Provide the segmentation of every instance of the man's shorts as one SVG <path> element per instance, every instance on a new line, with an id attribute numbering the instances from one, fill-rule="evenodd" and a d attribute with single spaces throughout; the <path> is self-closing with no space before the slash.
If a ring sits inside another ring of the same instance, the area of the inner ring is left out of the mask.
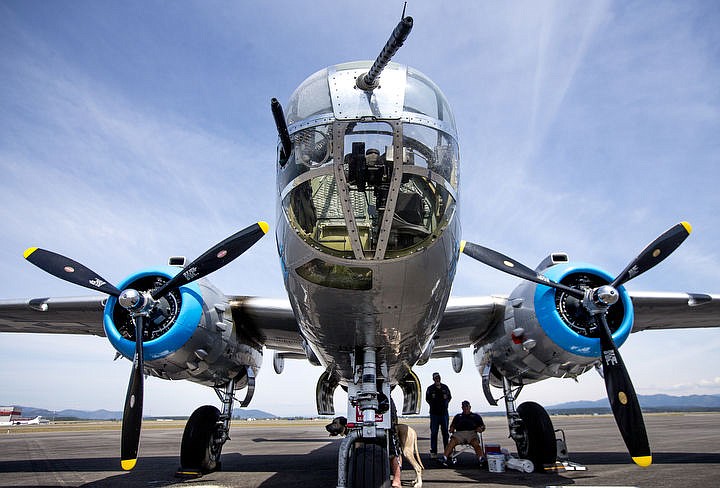
<path id="1" fill-rule="evenodd" d="M 477 439 L 477 432 L 473 430 L 474 431 L 457 431 L 453 433 L 453 437 L 457 439 L 460 444 L 470 443 L 472 439 Z"/>

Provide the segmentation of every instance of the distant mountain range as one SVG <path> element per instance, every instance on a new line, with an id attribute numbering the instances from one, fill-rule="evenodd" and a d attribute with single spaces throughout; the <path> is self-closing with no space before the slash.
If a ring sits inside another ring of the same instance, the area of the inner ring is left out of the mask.
<path id="1" fill-rule="evenodd" d="M 70 409 L 54 411 L 39 408 L 24 406 L 18 406 L 22 413 L 22 417 L 32 417 L 41 416 L 47 419 L 65 419 L 70 420 L 74 419 L 81 420 L 118 420 L 122 419 L 122 411 L 116 411 L 100 410 L 90 411 L 76 410 Z M 250 418 L 261 419 L 276 418 L 276 416 L 270 413 L 254 409 L 236 409 L 233 414 L 233 419 L 245 419 Z M 161 416 L 156 418 L 184 419 L 190 415 L 186 416 Z"/>
<path id="2" fill-rule="evenodd" d="M 638 400 L 642 409 L 649 411 L 654 411 L 661 410 L 665 411 L 712 410 L 720 409 L 720 395 L 702 395 L 674 396 L 662 394 L 655 395 L 638 395 Z M 603 398 L 595 401 L 577 401 L 569 402 L 548 406 L 547 410 L 553 412 L 565 410 L 594 410 L 603 409 L 610 410 L 610 405 L 607 398 Z"/>
<path id="3" fill-rule="evenodd" d="M 639 401 L 642 409 L 647 412 L 668 411 L 703 411 L 720 410 L 720 395 L 702 395 L 674 396 L 662 394 L 656 395 L 639 395 Z M 39 415 L 48 419 L 107 420 L 120 420 L 122 416 L 122 411 L 97 410 L 93 411 L 73 410 L 69 409 L 56 411 L 25 406 L 17 406 L 22 412 L 23 417 L 31 418 Z M 576 401 L 557 404 L 545 407 L 551 413 L 610 413 L 610 406 L 607 397 L 593 401 Z M 276 415 L 261 410 L 251 409 L 236 409 L 233 415 L 234 419 L 244 419 L 251 418 L 260 419 L 277 418 Z M 159 416 L 158 418 L 185 419 L 189 416 Z"/>
<path id="4" fill-rule="evenodd" d="M 105 410 L 86 411 L 70 409 L 56 411 L 54 412 L 49 410 L 24 406 L 19 406 L 23 417 L 32 417 L 41 416 L 47 419 L 72 419 L 95 420 L 113 420 L 122 418 L 122 412 L 118 411 L 116 412 Z"/>

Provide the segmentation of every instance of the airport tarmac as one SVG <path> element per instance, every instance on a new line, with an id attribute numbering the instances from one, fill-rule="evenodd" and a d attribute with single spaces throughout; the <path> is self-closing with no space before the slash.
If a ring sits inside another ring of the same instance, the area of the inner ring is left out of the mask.
<path id="1" fill-rule="evenodd" d="M 4 427 L 0 431 L 0 487 L 32 486 L 37 487 L 254 487 L 336 487 L 336 456 L 340 439 L 327 437 L 323 422 L 235 422 L 231 431 L 232 438 L 223 449 L 223 470 L 195 480 L 183 480 L 176 478 L 182 429 L 178 424 L 146 421 L 142 432 L 139 461 L 133 472 L 122 472 L 119 467 L 120 425 L 28 426 L 18 429 Z M 552 474 L 527 474 L 510 470 L 503 473 L 492 473 L 478 467 L 472 453 L 463 453 L 458 468 L 444 468 L 429 458 L 429 429 L 425 418 L 406 421 L 418 431 L 420 452 L 425 466 L 423 486 L 444 488 L 477 485 L 493 487 L 611 486 L 662 487 L 703 487 L 720 486 L 720 413 L 647 414 L 645 420 L 653 452 L 653 465 L 648 468 L 637 467 L 630 460 L 611 416 L 552 416 L 555 429 L 564 429 L 571 461 L 586 465 L 587 470 Z M 512 451 L 514 447 L 508 439 L 505 418 L 486 417 L 488 428 L 484 441 L 498 443 Z M 402 477 L 404 487 L 409 485 L 415 474 L 406 462 Z"/>

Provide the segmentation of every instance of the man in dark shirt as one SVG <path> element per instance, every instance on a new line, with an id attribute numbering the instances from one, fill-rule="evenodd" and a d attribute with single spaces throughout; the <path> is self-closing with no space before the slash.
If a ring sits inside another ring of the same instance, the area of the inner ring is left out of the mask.
<path id="1" fill-rule="evenodd" d="M 434 383 L 427 388 L 426 393 L 426 402 L 430 405 L 430 410 L 431 458 L 436 458 L 437 452 L 438 428 L 441 431 L 443 440 L 443 447 L 448 446 L 448 424 L 449 418 L 448 405 L 452 397 L 449 389 L 446 384 L 441 383 L 441 378 L 439 373 L 435 372 L 433 376 Z"/>
<path id="2" fill-rule="evenodd" d="M 485 431 L 485 426 L 481 416 L 472 412 L 470 403 L 466 400 L 462 402 L 462 412 L 455 416 L 449 428 L 453 435 L 445 449 L 444 454 L 440 459 L 443 464 L 447 464 L 447 458 L 452 452 L 456 445 L 461 444 L 469 444 L 473 447 L 481 465 L 485 462 L 484 452 L 478 439 L 478 433 Z"/>

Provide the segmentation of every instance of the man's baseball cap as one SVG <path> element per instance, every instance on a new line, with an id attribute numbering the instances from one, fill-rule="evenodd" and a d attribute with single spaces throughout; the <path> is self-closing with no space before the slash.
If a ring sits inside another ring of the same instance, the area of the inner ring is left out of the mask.
<path id="1" fill-rule="evenodd" d="M 464 406 L 468 406 L 469 408 L 470 404 L 469 401 L 465 400 L 464 401 L 463 400 L 461 404 L 464 408 Z"/>

